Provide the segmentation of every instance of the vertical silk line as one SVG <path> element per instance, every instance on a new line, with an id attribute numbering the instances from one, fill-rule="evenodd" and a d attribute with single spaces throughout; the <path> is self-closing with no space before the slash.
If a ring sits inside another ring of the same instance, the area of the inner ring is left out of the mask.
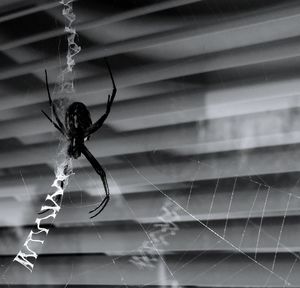
<path id="1" fill-rule="evenodd" d="M 65 31 L 67 35 L 67 39 L 68 47 L 66 58 L 66 64 L 67 64 L 65 68 L 62 72 L 60 77 L 61 83 L 61 92 L 72 93 L 74 92 L 74 79 L 73 70 L 75 63 L 74 57 L 81 51 L 81 48 L 75 41 L 77 34 L 75 29 L 72 25 L 76 18 L 76 17 L 73 11 L 73 0 L 61 0 L 60 2 L 63 6 L 62 14 L 65 18 Z"/>
<path id="2" fill-rule="evenodd" d="M 66 155 L 67 142 L 65 142 L 59 154 L 62 158 L 56 167 L 55 179 L 51 186 L 57 190 L 52 194 L 48 194 L 45 201 L 46 204 L 41 207 L 40 214 L 45 214 L 45 216 L 35 220 L 35 227 L 31 230 L 22 247 L 13 261 L 16 261 L 32 272 L 34 267 L 34 261 L 38 258 L 38 254 L 36 251 L 36 245 L 43 244 L 46 236 L 48 235 L 49 229 L 41 226 L 43 224 L 49 223 L 48 219 L 52 219 L 53 222 L 61 208 L 64 191 L 67 186 L 69 177 L 72 173 L 72 163 L 71 158 Z M 65 18 L 65 30 L 67 37 L 68 48 L 66 58 L 66 66 L 62 71 L 59 77 L 60 79 L 61 93 L 74 93 L 74 84 L 73 69 L 75 65 L 74 56 L 80 52 L 81 48 L 80 46 L 76 44 L 75 39 L 77 34 L 75 28 L 72 27 L 73 22 L 77 19 L 73 11 L 73 0 L 63 0 L 59 1 L 63 6 L 62 14 Z M 42 223 L 43 219 L 47 221 L 46 223 Z"/>
<path id="3" fill-rule="evenodd" d="M 35 247 L 37 243 L 43 244 L 46 236 L 48 235 L 49 229 L 41 226 L 43 220 L 48 222 L 51 217 L 53 222 L 61 208 L 62 199 L 65 187 L 66 187 L 68 182 L 68 178 L 71 174 L 71 169 L 67 169 L 70 167 L 69 159 L 66 159 L 62 165 L 57 168 L 56 178 L 50 187 L 57 188 L 53 194 L 48 194 L 45 202 L 50 204 L 42 205 L 40 212 L 48 212 L 44 217 L 38 218 L 35 221 L 35 227 L 30 232 L 24 244 L 22 249 L 18 252 L 17 256 L 12 260 L 19 263 L 32 272 L 34 267 L 34 260 L 37 259 L 38 255 L 35 251 Z M 28 258 L 33 258 L 31 262 Z"/>

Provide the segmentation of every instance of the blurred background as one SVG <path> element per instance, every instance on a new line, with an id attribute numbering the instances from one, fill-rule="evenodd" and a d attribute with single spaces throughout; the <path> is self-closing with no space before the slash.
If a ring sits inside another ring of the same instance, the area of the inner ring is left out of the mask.
<path id="1" fill-rule="evenodd" d="M 0 287 L 274 287 L 299 287 L 300 217 L 299 169 L 300 151 L 300 2 L 290 0 L 100 0 L 75 0 L 73 6 L 76 20 L 73 24 L 79 34 L 76 40 L 82 50 L 75 57 L 75 92 L 68 95 L 71 101 L 81 101 L 89 107 L 94 122 L 105 112 L 107 95 L 111 93 L 112 85 L 103 58 L 107 56 L 118 90 L 112 111 L 104 125 L 85 145 L 105 168 L 112 198 L 103 212 L 91 220 L 87 212 L 97 206 L 104 195 L 103 185 L 88 161 L 82 157 L 73 161 L 74 173 L 70 178 L 60 211 L 53 224 L 51 220 L 43 222 L 50 231 L 43 245 L 36 243 L 32 249 L 39 252 L 32 273 L 13 260 L 23 245 L 30 231 L 35 229 L 35 221 L 55 178 L 56 161 L 59 156 L 59 134 L 42 114 L 41 108 L 50 113 L 46 92 L 44 69 L 48 70 L 50 89 L 54 99 L 58 99 L 57 86 L 58 76 L 64 66 L 67 49 L 67 40 L 64 30 L 65 22 L 60 1 L 32 0 L 0 0 L 0 257 Z"/>

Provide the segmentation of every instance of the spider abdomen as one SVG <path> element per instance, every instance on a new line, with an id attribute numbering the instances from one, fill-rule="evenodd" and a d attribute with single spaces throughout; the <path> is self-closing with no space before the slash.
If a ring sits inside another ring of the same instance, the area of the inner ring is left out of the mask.
<path id="1" fill-rule="evenodd" d="M 79 102 L 73 102 L 68 108 L 66 112 L 65 124 L 66 128 L 70 134 L 78 134 L 82 133 L 92 125 L 92 123 L 90 113 L 87 108 L 83 103 Z"/>
<path id="2" fill-rule="evenodd" d="M 81 147 L 84 143 L 85 133 L 86 131 L 92 124 L 90 113 L 87 108 L 83 103 L 79 102 L 73 102 L 68 108 L 66 112 L 65 125 L 70 142 L 68 149 L 68 153 L 70 157 L 77 159 L 81 154 Z"/>

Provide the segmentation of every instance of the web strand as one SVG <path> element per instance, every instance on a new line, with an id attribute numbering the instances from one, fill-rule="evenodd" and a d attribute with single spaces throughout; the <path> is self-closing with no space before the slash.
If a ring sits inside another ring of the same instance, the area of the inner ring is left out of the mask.
<path id="1" fill-rule="evenodd" d="M 170 197 L 164 192 L 160 189 L 145 176 L 127 159 L 127 160 L 131 166 L 136 172 L 139 175 L 148 183 L 150 184 L 159 191 L 159 192 L 176 205 L 183 211 L 202 226 L 209 230 L 211 232 L 216 236 L 232 247 L 233 249 L 237 251 L 243 255 L 251 261 L 259 266 L 271 274 L 275 276 L 286 284 L 286 282 L 289 286 L 291 284 L 285 279 L 281 276 L 277 274 L 270 269 L 259 262 L 254 258 L 247 254 L 238 247 L 220 235 L 215 231 L 209 227 L 202 221 L 197 218 L 189 212 L 183 207 Z M 268 188 L 268 190 L 264 207 L 265 208 L 268 196 L 270 190 Z"/>

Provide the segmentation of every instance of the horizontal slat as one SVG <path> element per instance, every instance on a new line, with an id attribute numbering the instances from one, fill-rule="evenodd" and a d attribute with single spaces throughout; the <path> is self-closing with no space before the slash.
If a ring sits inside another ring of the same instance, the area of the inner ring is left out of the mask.
<path id="1" fill-rule="evenodd" d="M 199 73 L 203 73 L 236 67 L 240 67 L 254 64 L 271 62 L 277 60 L 290 59 L 299 56 L 299 38 L 293 38 L 287 40 L 255 46 L 246 47 L 228 51 L 208 54 L 204 56 L 198 56 L 185 59 L 181 59 L 173 61 L 166 61 L 160 64 L 149 64 L 141 67 L 129 68 L 124 72 L 113 71 L 114 76 L 118 89 L 147 83 L 191 75 Z M 2 95 L 0 105 L 3 110 L 30 104 L 43 102 L 46 100 L 40 96 L 45 94 L 44 86 L 41 91 L 27 93 L 24 98 L 24 92 L 20 95 Z M 94 93 L 106 89 L 111 89 L 111 80 L 107 77 L 103 78 L 93 77 L 86 80 L 79 79 L 76 84 L 76 93 L 79 95 L 85 95 L 89 93 Z M 106 93 L 101 93 L 98 99 L 105 103 Z M 6 71 L 4 74 L 7 75 Z"/>
<path id="2" fill-rule="evenodd" d="M 115 169 L 107 167 L 109 172 L 108 177 L 109 183 L 113 190 L 126 191 L 126 186 L 141 186 L 150 184 L 142 176 L 147 177 L 148 181 L 156 185 L 163 184 L 177 183 L 193 180 L 204 180 L 215 179 L 219 177 L 223 178 L 252 175 L 256 174 L 261 175 L 277 173 L 293 172 L 298 171 L 299 149 L 297 146 L 283 147 L 285 146 L 266 149 L 256 149 L 252 151 L 234 152 L 228 152 L 225 154 L 213 154 L 209 156 L 194 156 L 195 160 L 186 160 L 178 158 L 161 164 L 155 164 L 147 165 L 152 158 L 144 159 L 144 165 L 136 164 L 132 162 L 136 167 L 136 172 L 128 163 L 127 167 Z M 79 170 L 74 179 L 87 191 L 99 194 L 99 186 L 98 177 L 90 167 L 89 170 Z M 1 181 L 2 185 L 1 190 L 1 195 L 5 196 L 25 194 L 22 180 L 20 176 L 12 176 L 8 178 L 3 177 Z M 37 175 L 25 177 L 26 183 L 34 193 L 40 194 L 44 186 L 48 187 L 53 180 L 53 176 L 40 178 Z M 95 183 L 86 178 L 88 174 L 95 179 Z M 75 182 L 72 189 L 79 190 Z M 19 179 L 18 183 L 15 179 Z"/>
<path id="3" fill-rule="evenodd" d="M 280 79 L 268 83 L 259 81 L 249 84 L 240 85 L 242 84 L 229 85 L 221 89 L 218 87 L 209 87 L 201 89 L 191 89 L 187 91 L 181 91 L 170 93 L 155 95 L 138 99 L 116 102 L 113 107 L 113 111 L 106 122 L 119 129 L 128 130 L 142 129 L 160 126 L 212 119 L 227 116 L 231 116 L 257 112 L 277 110 L 281 108 L 295 107 L 299 106 L 300 89 L 299 78 L 294 79 Z M 56 130 L 45 120 L 41 112 L 39 116 L 18 119 L 11 121 L 0 123 L 1 132 L 0 139 L 18 136 L 20 137 L 53 131 Z M 92 115 L 99 117 L 105 110 L 105 105 L 93 106 L 91 110 Z M 287 116 L 280 119 L 280 113 L 289 113 L 289 109 L 284 112 L 277 112 L 273 114 L 270 113 L 265 116 L 267 122 L 272 117 L 278 117 L 278 121 L 282 122 L 286 121 Z M 38 122 L 39 124 L 35 129 L 31 128 Z M 118 94 L 122 95 L 122 90 Z M 231 119 L 226 119 L 227 123 Z M 279 116 L 273 116 L 277 113 Z M 247 134 L 247 130 L 243 133 Z"/>
<path id="4" fill-rule="evenodd" d="M 189 26 L 185 25 L 181 30 L 189 28 L 185 35 L 178 39 L 166 43 L 159 38 L 160 45 L 150 45 L 136 52 L 139 55 L 168 60 L 190 57 L 204 53 L 209 53 L 253 45 L 298 36 L 297 26 L 299 22 L 299 16 L 297 12 L 292 10 L 293 4 L 297 6 L 296 2 L 284 3 L 283 2 L 278 5 L 271 6 L 264 8 L 257 8 L 250 13 L 248 12 L 244 13 L 240 12 L 236 16 L 234 10 L 229 9 L 226 13 L 218 13 L 218 17 L 214 18 L 203 13 L 198 21 Z M 198 35 L 193 33 L 198 30 Z M 197 22 L 199 26 L 194 26 Z M 167 56 L 164 52 L 168 51 Z M 289 27 L 288 31 L 285 27 Z"/>
<path id="5" fill-rule="evenodd" d="M 106 123 L 112 123 L 117 126 L 124 122 L 124 120 L 128 119 L 133 121 L 137 121 L 137 118 L 145 118 L 149 119 L 151 117 L 156 118 L 161 116 L 162 120 L 164 114 L 169 115 L 167 114 L 173 115 L 177 113 L 184 113 L 195 108 L 195 104 L 201 102 L 199 97 L 201 92 L 198 91 L 193 93 L 192 97 L 183 97 L 183 92 L 179 92 L 177 94 L 160 94 L 154 97 L 145 97 L 141 99 L 128 100 L 114 103 L 113 110 L 109 116 Z M 0 134 L 0 139 L 19 136 L 18 137 L 26 136 L 55 131 L 55 128 L 47 121 L 43 121 L 46 119 L 40 112 L 37 116 L 18 119 L 11 121 L 0 122 L 0 128 L 4 132 Z M 94 106 L 90 109 L 91 113 L 94 117 L 94 123 L 104 112 L 107 104 L 99 106 L 101 105 Z M 159 126 L 164 126 L 165 122 L 161 121 L 155 125 L 153 119 L 148 126 L 148 128 Z M 35 129 L 31 129 L 37 122 L 40 124 Z M 193 119 L 188 119 L 183 122 L 189 122 Z M 176 104 L 170 106 L 170 101 L 172 103 L 176 102 Z M 139 129 L 146 128 L 144 124 Z M 182 123 L 180 121 L 169 124 Z M 118 93 L 122 94 L 122 90 Z M 194 115 L 194 120 L 197 120 Z"/>
<path id="6" fill-rule="evenodd" d="M 170 80 L 168 81 L 156 82 L 122 88 L 118 87 L 116 102 L 131 99 L 136 99 L 153 95 L 166 93 L 171 91 L 174 92 L 182 89 L 182 85 L 174 81 Z M 84 102 L 87 106 L 93 105 L 106 104 L 107 96 L 112 90 L 111 82 L 106 82 L 106 87 L 98 86 L 98 82 L 103 80 L 99 77 L 93 77 L 86 81 L 82 80 L 81 85 L 82 88 L 80 92 L 72 95 L 72 99 L 78 100 Z M 4 96 L 0 98 L 1 110 L 5 117 L 1 119 L 6 119 L 5 114 L 9 112 L 7 109 L 11 109 L 23 107 L 28 110 L 28 105 L 44 103 L 45 104 L 47 103 L 45 98 L 47 98 L 46 89 L 44 84 L 42 84 L 40 89 L 36 91 L 31 91 L 25 94 L 24 93 Z M 196 86 L 191 84 L 186 84 L 185 89 Z M 50 86 L 50 91 L 54 90 L 54 86 Z M 10 101 L 12 97 L 15 101 Z M 29 109 L 32 114 L 33 109 Z M 50 106 L 46 105 L 44 106 L 48 108 Z M 77 89 L 77 83 L 76 85 L 76 91 Z M 45 97 L 41 97 L 42 94 Z M 16 111 L 14 114 L 18 114 Z"/>
<path id="7" fill-rule="evenodd" d="M 164 127 L 156 129 L 147 130 L 147 133 L 143 130 L 138 132 L 137 131 L 121 134 L 104 139 L 99 139 L 89 143 L 87 146 L 92 151 L 95 157 L 100 157 L 119 156 L 123 154 L 138 153 L 150 151 L 156 149 L 166 149 L 175 148 L 181 145 L 197 144 L 198 140 L 197 129 L 198 131 L 197 125 L 191 123 L 187 125 L 168 127 Z M 55 144 L 26 146 L 26 150 L 22 149 L 14 150 L 13 152 L 15 156 L 13 159 L 10 154 L 4 153 L 0 153 L 1 162 L 0 164 L 0 168 L 4 168 L 45 163 L 53 164 L 53 157 L 57 148 L 56 142 Z"/>
<path id="8" fill-rule="evenodd" d="M 208 122 L 190 123 L 136 131 L 119 133 L 117 136 L 97 137 L 87 145 L 96 157 L 105 157 L 136 153 L 149 152 L 153 150 L 175 149 L 179 152 L 194 154 L 214 153 L 219 152 L 244 149 L 292 144 L 300 142 L 300 133 L 297 129 L 297 124 L 299 120 L 299 109 L 287 110 L 289 109 L 265 113 L 261 113 L 217 119 L 212 120 Z M 52 159 L 56 148 L 56 144 L 37 144 L 17 149 L 12 151 L 16 157 L 12 158 L 5 151 L 0 154 L 1 161 L 0 168 L 14 167 L 46 163 L 53 163 Z M 260 126 L 263 121 L 264 125 Z M 32 127 L 30 124 L 28 129 Z"/>
<path id="9" fill-rule="evenodd" d="M 218 220 L 227 218 L 232 219 L 240 219 L 284 216 L 285 214 L 290 216 L 299 215 L 299 211 L 300 201 L 290 178 L 281 182 L 287 184 L 281 188 L 271 187 L 270 189 L 266 186 L 251 182 L 253 180 L 246 178 L 237 178 L 233 189 L 235 179 L 229 179 L 211 181 L 207 183 L 190 183 L 186 188 L 181 190 L 169 188 L 169 190 L 154 190 L 142 193 L 138 192 L 131 195 L 117 195 L 112 198 L 107 207 L 94 221 L 106 222 L 119 221 L 138 221 L 146 223 L 157 222 L 159 218 L 162 207 L 168 199 L 167 195 L 178 204 L 173 205 L 180 216 L 181 221 L 194 221 L 186 211 L 204 221 L 211 220 Z M 23 199 L 19 202 L 9 199 L 3 199 L 1 204 L 1 226 L 5 227 L 10 226 L 31 225 L 37 216 L 36 214 L 40 209 L 42 203 L 33 199 L 30 203 L 25 196 L 28 196 L 25 192 L 26 187 L 23 187 L 24 193 Z M 65 195 L 65 199 L 63 207 L 58 217 L 55 221 L 55 225 L 73 225 L 77 223 L 90 223 L 88 211 L 95 207 L 99 202 L 99 190 L 96 196 L 91 198 L 84 194 L 80 197 L 71 194 Z M 38 193 L 43 193 L 50 185 L 45 183 L 44 187 L 40 186 Z M 85 186 L 84 179 L 75 178 L 81 186 Z M 87 185 L 96 185 L 97 183 L 88 178 Z M 30 184 L 26 179 L 27 189 L 30 189 Z M 199 176 L 194 171 L 195 179 Z M 122 179 L 115 180 L 122 182 Z"/>
<path id="10" fill-rule="evenodd" d="M 239 37 L 239 33 L 244 34 L 243 27 L 247 30 L 249 26 L 255 31 L 259 31 L 258 26 L 262 23 L 268 23 L 273 20 L 277 20 L 281 17 L 290 19 L 292 15 L 294 16 L 299 14 L 298 6 L 294 7 L 292 6 L 285 10 L 278 9 L 277 13 L 272 10 L 270 13 L 252 14 L 248 17 L 244 17 L 211 25 L 206 27 L 202 25 L 184 28 L 173 31 L 162 32 L 152 35 L 131 39 L 110 44 L 104 45 L 99 50 L 99 47 L 86 49 L 79 54 L 78 53 L 77 62 L 81 62 L 131 52 L 152 46 L 169 42 L 196 37 L 203 34 L 206 38 L 209 33 L 215 34 L 217 38 L 219 33 L 229 32 L 230 37 Z M 279 46 L 281 41 L 275 41 L 272 45 L 271 50 L 276 50 L 277 56 L 272 55 L 268 55 L 271 51 L 267 54 L 263 46 L 270 46 L 270 44 L 259 45 L 262 49 L 261 53 L 248 51 L 254 49 L 254 47 L 246 47 L 248 54 L 247 58 L 237 59 L 241 57 L 235 57 L 235 60 L 230 60 L 230 67 L 240 66 L 246 61 L 248 65 L 267 61 L 278 59 L 289 58 L 300 54 L 295 51 L 290 50 L 283 54 Z M 60 65 L 56 57 L 52 59 L 43 59 L 43 67 L 41 67 L 41 60 L 31 62 L 15 66 L 0 72 L 0 78 L 1 80 L 43 70 L 45 66 L 49 69 Z M 216 52 L 211 55 L 213 59 L 218 55 L 223 52 Z M 253 53 L 257 56 L 256 60 L 250 60 Z M 264 42 L 268 40 L 265 38 L 273 34 L 267 33 L 263 40 Z M 235 48 L 230 54 L 235 54 L 239 48 Z M 180 61 L 176 61 L 177 68 L 181 64 Z M 238 33 L 233 34 L 233 30 L 237 30 Z M 236 64 L 243 59 L 240 65 Z M 202 63 L 203 66 L 207 66 L 207 63 Z M 294 34 L 289 37 L 298 35 L 297 33 Z M 229 53 L 224 52 L 224 56 Z M 274 28 L 272 24 L 270 28 Z M 218 69 L 224 69 L 225 67 L 220 68 Z M 286 37 L 286 30 L 284 34 Z M 240 48 L 242 50 L 246 48 Z"/>
<path id="11" fill-rule="evenodd" d="M 114 23 L 137 17 L 143 16 L 148 14 L 182 6 L 202 1 L 203 0 L 171 0 L 169 1 L 165 1 L 161 3 L 156 3 L 142 7 L 137 8 L 122 12 L 118 14 L 114 14 L 100 19 L 94 20 L 88 22 L 80 23 L 75 27 L 77 32 L 83 31 L 88 29 L 92 29 L 97 27 Z M 0 51 L 4 51 L 10 49 L 16 48 L 21 46 L 26 45 L 45 40 L 56 37 L 61 36 L 65 33 L 64 29 L 60 28 L 49 31 L 44 31 L 38 34 L 32 35 L 16 40 L 0 45 Z M 10 18 L 14 16 L 8 15 L 7 18 Z M 56 3 L 51 5 L 59 5 Z"/>
<path id="12" fill-rule="evenodd" d="M 69 257 L 65 256 L 55 257 L 41 257 L 36 261 L 34 273 L 30 273 L 18 263 L 13 264 L 5 275 L 0 281 L 12 284 L 22 283 L 33 284 L 58 284 L 65 285 L 69 279 L 70 284 L 82 284 L 133 285 L 162 284 L 166 281 L 176 279 L 179 284 L 188 285 L 197 285 L 201 287 L 212 287 L 230 283 L 234 287 L 247 287 L 251 286 L 260 287 L 282 287 L 286 284 L 290 283 L 297 286 L 300 280 L 297 271 L 300 268 L 298 262 L 292 268 L 294 256 L 284 255 L 278 255 L 277 260 L 277 264 L 274 271 L 275 275 L 268 272 L 271 268 L 274 255 L 261 255 L 256 263 L 245 255 L 233 254 L 221 254 L 217 255 L 204 254 L 195 259 L 191 259 L 195 256 L 187 256 L 182 259 L 178 259 L 178 255 L 165 257 L 165 260 L 170 271 L 175 271 L 172 278 L 163 262 L 159 263 L 156 268 L 140 270 L 130 263 L 128 257 L 123 257 L 114 259 L 106 256 L 91 255 Z M 290 271 L 290 276 L 287 283 L 285 281 Z M 8 258 L 3 258 L 4 261 L 8 261 Z"/>
<path id="13" fill-rule="evenodd" d="M 17 19 L 17 18 L 26 16 L 32 14 L 42 11 L 54 8 L 62 4 L 58 3 L 44 3 L 46 4 L 41 4 L 34 7 L 27 8 L 17 12 L 11 13 L 8 14 L 0 17 L 0 23 L 2 23 L 6 21 L 11 21 Z M 1 44 L 0 46 L 0 51 L 1 49 Z"/>
<path id="14" fill-rule="evenodd" d="M 152 239 L 155 246 L 161 254 L 178 253 L 185 251 L 188 253 L 215 252 L 221 251 L 234 252 L 235 248 L 222 240 L 223 237 L 246 253 L 288 253 L 297 253 L 300 249 L 299 242 L 300 238 L 299 225 L 299 217 L 290 217 L 282 218 L 265 218 L 260 225 L 261 219 L 241 219 L 224 221 L 204 222 L 219 235 L 216 235 L 198 223 L 182 223 L 179 217 L 174 224 L 169 224 L 170 229 L 163 232 L 162 228 L 156 225 L 160 222 L 152 222 L 152 225 L 142 223 L 129 224 L 113 223 L 109 223 L 105 225 L 86 225 L 78 227 L 76 225 L 68 227 L 48 227 L 50 231 L 47 237 L 40 235 L 39 239 L 46 239 L 40 252 L 41 244 L 37 243 L 31 243 L 30 247 L 36 251 L 40 251 L 39 255 L 76 254 L 81 254 L 100 253 L 117 256 L 126 255 L 139 255 L 139 248 L 143 247 L 143 243 Z M 31 229 L 36 232 L 36 226 L 26 228 L 22 227 L 6 228 L 2 228 L 0 231 L 1 238 L 0 255 L 14 255 L 22 246 Z M 175 227 L 176 226 L 174 235 L 170 235 L 171 228 Z M 282 228 L 282 232 L 280 238 L 278 237 Z M 151 253 L 156 254 L 154 249 Z"/>

